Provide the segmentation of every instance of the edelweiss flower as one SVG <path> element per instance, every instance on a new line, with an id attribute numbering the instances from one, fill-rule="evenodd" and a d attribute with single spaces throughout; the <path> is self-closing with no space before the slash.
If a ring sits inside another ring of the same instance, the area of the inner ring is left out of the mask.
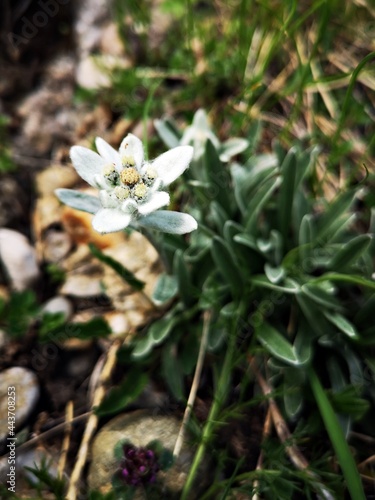
<path id="1" fill-rule="evenodd" d="M 130 225 L 148 227 L 170 233 L 181 234 L 193 231 L 198 227 L 194 218 L 187 214 L 159 209 L 169 204 L 170 198 L 168 193 L 164 189 L 186 170 L 193 156 L 193 148 L 189 146 L 182 146 L 174 148 L 161 155 L 152 162 L 145 161 L 143 147 L 141 141 L 132 134 L 128 134 L 122 142 L 118 152 L 101 138 L 96 138 L 96 146 L 99 154 L 80 146 L 72 146 L 71 151 L 71 158 L 74 166 L 80 176 L 92 186 L 99 189 L 99 198 L 76 191 L 67 189 L 57 189 L 56 193 L 59 199 L 66 204 L 74 208 L 95 214 L 92 222 L 94 229 L 101 233 L 107 233 L 121 230 Z"/>
<path id="2" fill-rule="evenodd" d="M 180 145 L 187 145 L 189 144 L 194 146 L 194 155 L 197 160 L 204 155 L 207 140 L 210 140 L 219 154 L 220 160 L 223 162 L 229 162 L 232 157 L 246 150 L 249 146 L 249 141 L 242 138 L 233 137 L 221 144 L 219 140 L 212 130 L 206 113 L 203 109 L 199 109 L 195 114 L 192 123 L 192 125 L 186 128 L 180 141 Z M 156 121 L 156 126 L 160 131 L 160 121 Z"/>

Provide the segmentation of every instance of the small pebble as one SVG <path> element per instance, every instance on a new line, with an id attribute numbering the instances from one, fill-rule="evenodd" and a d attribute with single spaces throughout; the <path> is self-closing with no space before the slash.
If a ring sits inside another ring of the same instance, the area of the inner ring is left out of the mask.
<path id="1" fill-rule="evenodd" d="M 42 313 L 49 313 L 53 314 L 58 313 L 63 313 L 65 321 L 68 321 L 71 317 L 73 313 L 73 307 L 71 302 L 65 297 L 60 296 L 56 296 L 46 302 L 42 308 Z"/>
<path id="2" fill-rule="evenodd" d="M 35 249 L 30 244 L 27 238 L 19 232 L 5 228 L 0 228 L 0 258 L 4 266 L 12 286 L 16 290 L 21 291 L 26 289 L 38 278 L 40 273 L 38 268 Z"/>
<path id="3" fill-rule="evenodd" d="M 33 411 L 38 400 L 40 392 L 38 381 L 34 372 L 22 367 L 13 367 L 0 372 L 0 442 L 10 435 L 8 427 L 8 411 L 10 411 L 15 401 L 15 429 L 19 430 Z"/>
<path id="4" fill-rule="evenodd" d="M 111 479 L 119 464 L 113 454 L 114 447 L 120 440 L 128 440 L 136 447 L 145 447 L 152 441 L 157 440 L 166 448 L 172 452 L 180 429 L 181 422 L 172 415 L 163 414 L 159 408 L 151 412 L 140 410 L 120 415 L 106 423 L 97 435 L 92 445 L 92 459 L 89 471 L 88 482 L 90 488 L 97 489 L 102 492 L 108 492 L 111 488 Z M 191 466 L 194 454 L 192 449 L 185 442 L 177 461 L 169 470 L 158 472 L 158 481 L 162 490 L 160 498 L 171 498 L 167 495 L 177 495 L 182 489 Z M 202 468 L 201 466 L 198 482 L 202 485 Z M 136 498 L 144 498 L 143 495 Z"/>

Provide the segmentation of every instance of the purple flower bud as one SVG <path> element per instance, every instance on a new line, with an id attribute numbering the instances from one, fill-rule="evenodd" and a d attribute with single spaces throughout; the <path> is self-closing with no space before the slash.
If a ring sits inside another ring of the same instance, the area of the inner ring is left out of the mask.
<path id="1" fill-rule="evenodd" d="M 129 444 L 123 445 L 123 451 L 124 455 L 120 465 L 121 479 L 128 485 L 136 487 L 141 485 L 145 486 L 156 481 L 156 475 L 160 468 L 158 463 L 156 454 L 152 450 L 141 447 L 136 447 Z"/>

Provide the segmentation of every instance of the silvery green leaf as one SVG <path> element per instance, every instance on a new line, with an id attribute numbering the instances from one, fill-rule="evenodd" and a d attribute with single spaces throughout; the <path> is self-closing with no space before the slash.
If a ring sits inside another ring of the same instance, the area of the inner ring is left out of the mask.
<path id="1" fill-rule="evenodd" d="M 264 267 L 265 274 L 271 283 L 276 284 L 277 284 L 284 278 L 285 274 L 285 270 L 281 267 L 273 267 L 268 263 L 266 263 Z"/>
<path id="2" fill-rule="evenodd" d="M 196 220 L 188 214 L 171 211 L 160 210 L 137 220 L 138 225 L 172 234 L 185 234 L 197 229 L 198 226 Z"/>
<path id="3" fill-rule="evenodd" d="M 250 143 L 245 139 L 236 137 L 229 139 L 222 144 L 220 150 L 220 160 L 224 162 L 229 162 L 230 158 L 236 155 L 241 153 L 247 149 Z"/>
<path id="4" fill-rule="evenodd" d="M 60 201 L 69 206 L 75 209 L 83 211 L 94 214 L 102 207 L 100 201 L 97 197 L 78 191 L 69 189 L 61 188 L 55 191 L 56 196 L 58 197 Z"/>
<path id="5" fill-rule="evenodd" d="M 302 364 L 293 345 L 280 333 L 268 323 L 264 321 L 254 329 L 258 340 L 273 356 L 293 366 L 297 366 Z"/>
<path id="6" fill-rule="evenodd" d="M 165 304 L 170 300 L 175 297 L 178 291 L 178 283 L 176 277 L 168 275 L 164 273 L 159 276 L 155 287 L 152 294 L 152 299 L 155 304 L 159 306 Z"/>
<path id="7" fill-rule="evenodd" d="M 358 339 L 359 337 L 357 330 L 354 325 L 350 322 L 343 316 L 341 314 L 330 311 L 323 309 L 323 313 L 325 317 L 341 331 L 351 338 Z"/>
<path id="8" fill-rule="evenodd" d="M 160 137 L 167 146 L 171 148 L 177 147 L 179 145 L 180 137 L 181 137 L 177 129 L 174 124 L 170 120 L 166 119 L 160 120 L 156 119 L 154 122 L 155 129 Z"/>

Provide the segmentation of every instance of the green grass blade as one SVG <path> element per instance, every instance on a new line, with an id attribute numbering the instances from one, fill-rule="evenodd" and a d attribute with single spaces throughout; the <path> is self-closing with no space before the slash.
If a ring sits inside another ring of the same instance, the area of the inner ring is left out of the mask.
<path id="1" fill-rule="evenodd" d="M 341 467 L 352 500 L 365 500 L 365 496 L 357 467 L 346 440 L 336 415 L 314 370 L 310 367 L 309 374 L 310 384 L 327 431 Z"/>

